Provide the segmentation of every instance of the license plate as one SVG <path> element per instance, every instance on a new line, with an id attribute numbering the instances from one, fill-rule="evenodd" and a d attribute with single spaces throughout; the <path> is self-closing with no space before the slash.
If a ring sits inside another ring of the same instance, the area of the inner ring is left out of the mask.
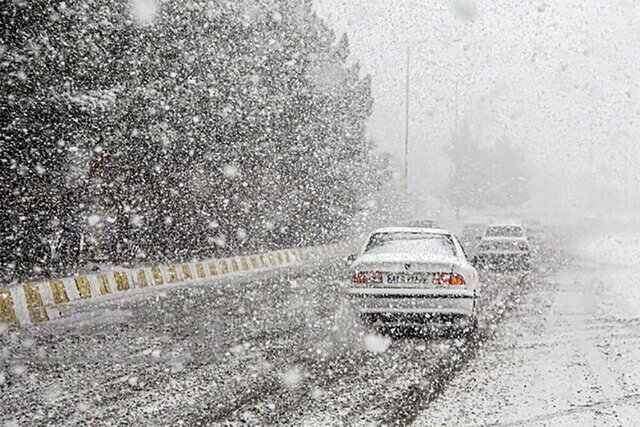
<path id="1" fill-rule="evenodd" d="M 432 283 L 432 278 L 431 274 L 419 273 L 412 273 L 404 274 L 391 274 L 387 276 L 387 284 L 397 284 L 402 283 L 411 284 Z"/>

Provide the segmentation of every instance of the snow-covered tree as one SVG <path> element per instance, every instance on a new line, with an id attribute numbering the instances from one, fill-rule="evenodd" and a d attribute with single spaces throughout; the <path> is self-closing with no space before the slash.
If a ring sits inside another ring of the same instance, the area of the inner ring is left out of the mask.
<path id="1" fill-rule="evenodd" d="M 1 54 L 2 142 L 2 200 L 9 209 L 2 211 L 2 225 L 3 259 L 11 260 L 23 275 L 35 265 L 49 267 L 50 247 L 46 237 L 58 232 L 58 240 L 85 239 L 88 258 L 100 252 L 115 263 L 143 259 L 169 259 L 315 243 L 337 238 L 362 207 L 361 197 L 378 183 L 367 180 L 371 159 L 364 128 L 372 107 L 370 77 L 362 77 L 357 63 L 351 63 L 346 35 L 339 39 L 315 14 L 310 1 L 245 0 L 237 2 L 200 0 L 130 3 L 114 0 L 53 1 L 39 0 L 27 2 L 2 1 L 3 36 Z"/>

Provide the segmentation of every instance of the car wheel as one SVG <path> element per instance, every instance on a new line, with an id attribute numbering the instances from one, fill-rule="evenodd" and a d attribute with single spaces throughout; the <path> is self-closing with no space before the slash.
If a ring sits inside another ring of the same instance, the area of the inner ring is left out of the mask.
<path id="1" fill-rule="evenodd" d="M 467 332 L 469 333 L 467 334 L 474 334 L 477 332 L 478 326 L 478 320 L 476 316 L 472 315 L 469 319 L 468 328 Z"/>
<path id="2" fill-rule="evenodd" d="M 473 306 L 472 313 L 466 320 L 467 321 L 465 331 L 467 335 L 474 335 L 477 331 L 478 327 L 477 308 L 477 296 L 474 292 Z"/>

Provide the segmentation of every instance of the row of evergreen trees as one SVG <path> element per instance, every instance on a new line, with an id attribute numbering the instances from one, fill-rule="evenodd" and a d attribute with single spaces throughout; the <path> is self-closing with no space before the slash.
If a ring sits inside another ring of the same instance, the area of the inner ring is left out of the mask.
<path id="1" fill-rule="evenodd" d="M 350 62 L 347 37 L 338 38 L 314 12 L 310 0 L 182 0 L 125 2 L 120 0 L 25 1 L 1 0 L 2 42 L 0 49 L 0 201 L 0 262 L 3 276 L 14 279 L 72 272 L 83 259 L 101 258 L 112 263 L 164 261 L 320 243 L 339 238 L 353 226 L 352 221 L 370 203 L 387 170 L 385 162 L 372 154 L 364 132 L 372 104 L 369 76 L 362 77 L 357 63 Z"/>

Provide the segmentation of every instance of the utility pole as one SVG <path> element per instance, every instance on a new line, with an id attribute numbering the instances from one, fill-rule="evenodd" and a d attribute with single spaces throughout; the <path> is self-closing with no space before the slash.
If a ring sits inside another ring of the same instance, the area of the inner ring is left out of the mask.
<path id="1" fill-rule="evenodd" d="M 456 79 L 455 88 L 455 109 L 454 130 L 453 141 L 455 145 L 459 143 L 458 137 L 459 139 L 459 81 L 460 80 Z M 455 219 L 458 220 L 460 219 L 461 192 L 461 188 L 459 172 L 456 169 L 454 173 L 454 178 L 456 181 L 455 210 Z M 457 165 L 454 165 L 454 168 L 457 168 Z"/>
<path id="2" fill-rule="evenodd" d="M 410 83 L 410 46 L 407 46 L 406 57 L 406 70 L 405 93 L 405 142 L 404 165 L 404 189 L 407 208 L 409 204 L 409 178 L 408 167 L 409 145 L 409 105 Z"/>

